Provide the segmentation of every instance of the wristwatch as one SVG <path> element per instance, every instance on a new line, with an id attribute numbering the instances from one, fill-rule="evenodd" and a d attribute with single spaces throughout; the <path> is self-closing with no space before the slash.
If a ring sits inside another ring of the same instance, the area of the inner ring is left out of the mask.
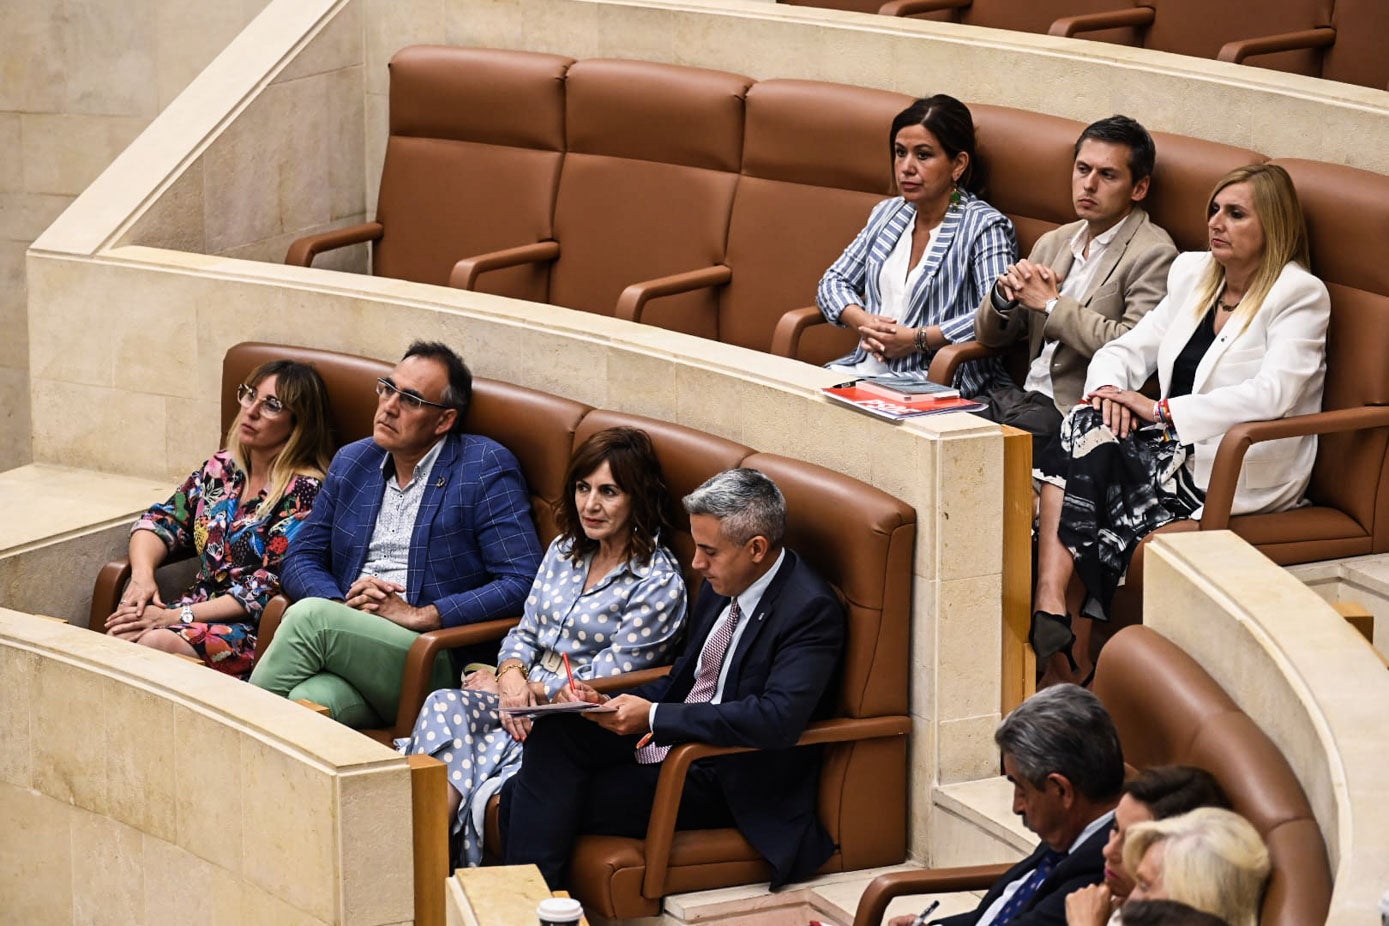
<path id="1" fill-rule="evenodd" d="M 180 608 L 179 615 L 179 621 L 186 624 L 194 621 L 194 615 L 192 605 L 185 604 Z"/>
<path id="2" fill-rule="evenodd" d="M 1060 299 L 1055 297 L 1046 301 L 1043 308 L 1045 314 L 1050 315 L 1054 307 Z"/>

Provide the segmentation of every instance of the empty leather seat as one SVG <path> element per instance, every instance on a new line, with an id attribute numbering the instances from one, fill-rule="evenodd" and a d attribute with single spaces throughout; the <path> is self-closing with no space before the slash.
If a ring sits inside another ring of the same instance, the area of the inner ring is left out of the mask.
<path id="1" fill-rule="evenodd" d="M 1214 4 L 1203 0 L 1144 0 L 1137 4 L 1111 12 L 1067 16 L 1057 20 L 1049 30 L 1054 34 L 1087 38 L 1094 30 L 1133 26 L 1142 30 L 1142 47 L 1210 59 L 1242 61 L 1265 68 L 1317 76 L 1320 70 L 1320 49 L 1335 39 L 1329 26 L 1332 0 L 1282 0 L 1276 3 L 1231 2 Z M 1271 43 L 1280 48 L 1299 49 L 1266 54 L 1257 46 Z"/>
<path id="2" fill-rule="evenodd" d="M 1381 0 L 1334 0 L 1331 24 L 1335 32 L 1335 42 L 1324 51 L 1320 73 L 1323 78 L 1389 91 L 1389 58 L 1385 46 L 1389 39 L 1389 4 Z"/>
<path id="3" fill-rule="evenodd" d="M 611 316 L 622 291 L 633 283 L 718 265 L 723 260 L 730 210 L 742 154 L 744 97 L 752 80 L 723 72 L 640 61 L 589 59 L 570 67 L 566 80 L 566 153 L 560 178 L 554 221 L 555 248 L 535 259 L 552 261 L 547 302 Z M 716 297 L 707 289 L 665 298 L 643 320 L 705 337 L 716 337 Z"/>
<path id="4" fill-rule="evenodd" d="M 373 240 L 373 271 L 376 275 L 443 285 L 460 257 L 549 239 L 564 144 L 564 74 L 573 60 L 562 56 L 508 50 L 417 46 L 400 50 L 391 61 L 390 127 L 381 179 L 376 222 L 298 240 L 286 261 L 307 266 L 316 252 L 349 243 Z M 477 287 L 488 292 L 543 301 L 548 282 L 545 264 L 530 264 L 486 275 Z"/>

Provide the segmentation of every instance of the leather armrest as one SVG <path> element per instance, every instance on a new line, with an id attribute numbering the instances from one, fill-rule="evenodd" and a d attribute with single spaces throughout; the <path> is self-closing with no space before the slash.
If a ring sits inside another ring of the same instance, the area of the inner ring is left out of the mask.
<path id="1" fill-rule="evenodd" d="M 128 558 L 121 558 L 107 563 L 99 570 L 94 586 L 89 613 L 89 629 L 99 633 L 105 633 L 105 620 L 116 610 L 120 597 L 133 572 Z"/>
<path id="2" fill-rule="evenodd" d="M 642 892 L 649 900 L 663 897 L 671 845 L 685 778 L 692 763 L 701 758 L 757 751 L 749 747 L 717 747 L 702 743 L 683 743 L 673 747 L 662 763 L 644 844 L 645 870 Z M 867 718 L 840 718 L 811 723 L 797 741 L 796 746 L 907 736 L 911 729 L 910 716 L 884 716 Z"/>
<path id="3" fill-rule="evenodd" d="M 284 613 L 291 602 L 285 594 L 278 594 L 270 599 L 262 610 L 257 626 L 257 638 L 255 652 L 255 657 L 258 662 L 270 644 L 282 620 Z"/>
<path id="4" fill-rule="evenodd" d="M 594 679 L 589 682 L 590 686 L 601 693 L 610 693 L 626 691 L 646 683 L 668 675 L 673 666 L 667 665 L 617 675 Z"/>
<path id="5" fill-rule="evenodd" d="M 882 15 L 905 17 L 923 13 L 968 7 L 973 0 L 892 0 L 883 5 L 878 12 Z"/>
<path id="6" fill-rule="evenodd" d="M 1254 443 L 1290 437 L 1345 432 L 1389 427 L 1389 406 L 1362 406 L 1273 420 L 1242 423 L 1229 429 L 1221 439 L 1213 465 L 1200 524 L 1202 530 L 1219 530 L 1228 528 L 1235 490 L 1245 453 Z"/>
<path id="7" fill-rule="evenodd" d="M 93 593 L 89 610 L 89 629 L 99 633 L 105 633 L 105 619 L 115 611 L 120 602 L 120 598 L 133 572 L 127 556 L 106 563 L 100 570 L 94 583 Z M 190 554 L 170 555 L 160 563 L 160 567 L 180 562 L 190 558 Z"/>
<path id="8" fill-rule="evenodd" d="M 732 270 L 722 264 L 628 285 L 621 294 L 616 305 L 615 316 L 630 321 L 639 322 L 646 303 L 652 299 L 728 284 L 732 278 Z"/>
<path id="9" fill-rule="evenodd" d="M 967 361 L 1002 355 L 1004 351 L 988 347 L 977 341 L 970 340 L 949 344 L 938 350 L 932 358 L 927 375 L 928 381 L 939 385 L 950 386 L 953 382 L 960 364 Z"/>
<path id="10" fill-rule="evenodd" d="M 1239 63 L 1250 57 L 1288 51 L 1327 47 L 1335 43 L 1336 30 L 1330 27 L 1318 27 L 1312 29 L 1246 39 L 1226 43 L 1218 53 L 1217 60 Z"/>
<path id="11" fill-rule="evenodd" d="M 499 639 L 520 622 L 518 617 L 501 619 L 460 626 L 427 631 L 414 640 L 407 654 L 396 719 L 390 735 L 395 738 L 409 736 L 425 699 L 429 693 L 429 684 L 435 659 L 442 651 Z"/>
<path id="12" fill-rule="evenodd" d="M 1146 27 L 1153 22 L 1156 13 L 1152 7 L 1139 6 L 1139 7 L 1067 17 L 1055 20 L 1049 28 L 1049 34 L 1056 36 L 1071 37 L 1080 33 L 1127 27 Z"/>
<path id="13" fill-rule="evenodd" d="M 797 359 L 801 336 L 806 329 L 817 324 L 829 324 L 817 306 L 811 306 L 786 311 L 778 321 L 773 333 L 769 352 L 775 355 Z"/>
<path id="14" fill-rule="evenodd" d="M 449 286 L 470 291 L 475 287 L 477 277 L 486 272 L 532 263 L 544 263 L 556 260 L 560 255 L 560 244 L 556 241 L 550 240 L 520 246 L 462 259 L 454 265 L 449 278 Z"/>
<path id="15" fill-rule="evenodd" d="M 323 252 L 359 243 L 379 240 L 385 229 L 378 222 L 369 222 L 297 239 L 291 244 L 285 259 L 285 264 L 297 266 L 309 267 L 317 255 Z"/>
<path id="16" fill-rule="evenodd" d="M 987 865 L 929 870 L 892 872 L 877 876 L 862 894 L 854 917 L 854 926 L 881 926 L 890 899 L 904 895 L 986 890 L 1010 869 L 1010 864 Z"/>

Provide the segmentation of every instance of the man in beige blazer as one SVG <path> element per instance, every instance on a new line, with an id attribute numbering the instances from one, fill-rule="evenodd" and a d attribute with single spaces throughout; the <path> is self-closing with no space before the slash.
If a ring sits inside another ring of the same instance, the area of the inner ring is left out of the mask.
<path id="1" fill-rule="evenodd" d="M 1075 143 L 1071 192 L 1078 220 L 1042 235 L 1027 258 L 1008 268 L 983 301 L 975 316 L 975 339 L 989 347 L 1004 348 L 1023 338 L 1028 340 L 1031 364 L 1023 386 L 1007 383 L 975 397 L 988 404 L 982 416 L 1032 432 L 1036 451 L 1059 431 L 1062 418 L 1080 399 L 1089 361 L 1100 347 L 1129 330 L 1165 296 L 1167 272 L 1178 251 L 1167 233 L 1152 223 L 1140 203 L 1147 194 L 1155 158 L 1154 141 L 1140 123 L 1119 114 L 1089 125 Z"/>

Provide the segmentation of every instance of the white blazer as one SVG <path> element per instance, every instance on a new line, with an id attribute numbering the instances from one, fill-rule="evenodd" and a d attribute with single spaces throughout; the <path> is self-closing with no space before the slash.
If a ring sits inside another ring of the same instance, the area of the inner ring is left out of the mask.
<path id="1" fill-rule="evenodd" d="M 1226 324 L 1198 365 L 1191 395 L 1169 399 L 1170 414 L 1179 439 L 1193 446 L 1194 482 L 1207 489 L 1216 452 L 1224 433 L 1236 424 L 1320 412 L 1325 372 L 1325 343 L 1330 311 L 1329 294 L 1323 282 L 1292 261 L 1286 265 L 1257 313 L 1242 331 L 1233 320 Z M 1104 385 L 1137 390 L 1157 371 L 1163 396 L 1169 391 L 1173 363 L 1201 321 L 1194 301 L 1201 276 L 1214 259 L 1207 251 L 1179 254 L 1169 270 L 1167 296 L 1133 328 L 1096 352 L 1088 369 L 1086 393 Z M 1315 435 L 1253 444 L 1245 457 L 1234 497 L 1232 514 L 1278 511 L 1297 506 L 1306 488 L 1316 454 Z"/>

